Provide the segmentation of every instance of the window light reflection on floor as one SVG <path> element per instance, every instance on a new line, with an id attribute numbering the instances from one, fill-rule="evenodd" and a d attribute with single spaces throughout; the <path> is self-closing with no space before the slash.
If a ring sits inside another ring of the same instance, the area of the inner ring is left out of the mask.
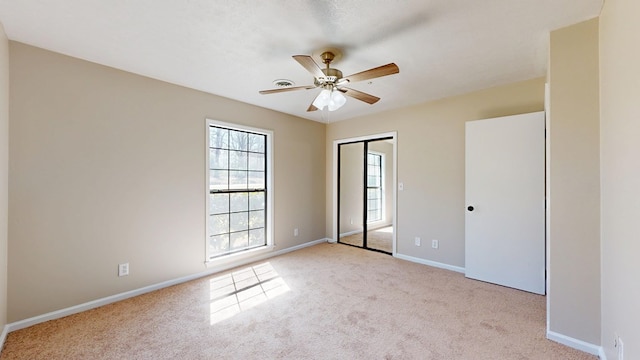
<path id="1" fill-rule="evenodd" d="M 234 272 L 217 277 L 210 280 L 210 298 L 211 302 L 210 309 L 210 323 L 211 325 L 232 317 L 237 314 L 289 291 L 290 289 L 284 281 L 273 268 L 269 262 L 249 267 L 243 268 Z"/>
<path id="2" fill-rule="evenodd" d="M 389 227 L 386 227 L 374 230 L 376 232 L 388 233 L 392 233 L 393 231 L 393 227 L 391 226 L 387 226 Z"/>

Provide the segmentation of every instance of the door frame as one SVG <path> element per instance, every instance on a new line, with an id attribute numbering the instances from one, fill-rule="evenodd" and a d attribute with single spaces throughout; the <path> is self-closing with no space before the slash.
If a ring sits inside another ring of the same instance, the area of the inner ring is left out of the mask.
<path id="1" fill-rule="evenodd" d="M 340 144 L 374 140 L 384 138 L 391 138 L 393 149 L 392 160 L 393 158 L 392 177 L 388 189 L 392 189 L 392 224 L 393 228 L 392 241 L 392 256 L 396 256 L 397 248 L 397 185 L 397 131 L 381 133 L 357 137 L 333 140 L 333 158 L 332 195 L 333 203 L 332 208 L 333 212 L 332 221 L 332 238 L 330 242 L 337 243 L 339 238 L 338 221 L 338 205 L 339 201 L 338 194 L 338 176 L 339 172 L 338 165 L 338 149 Z"/>

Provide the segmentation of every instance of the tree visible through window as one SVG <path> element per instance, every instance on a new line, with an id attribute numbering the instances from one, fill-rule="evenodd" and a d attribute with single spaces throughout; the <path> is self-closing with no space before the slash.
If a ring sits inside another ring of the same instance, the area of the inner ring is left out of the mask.
<path id="1" fill-rule="evenodd" d="M 209 125 L 209 198 L 208 221 L 208 255 L 209 259 L 267 245 L 266 218 L 267 170 L 266 166 L 267 146 L 267 135 L 217 126 Z"/>
<path id="2" fill-rule="evenodd" d="M 383 155 L 369 152 L 367 155 L 367 222 L 369 223 L 382 220 L 382 156 Z"/>

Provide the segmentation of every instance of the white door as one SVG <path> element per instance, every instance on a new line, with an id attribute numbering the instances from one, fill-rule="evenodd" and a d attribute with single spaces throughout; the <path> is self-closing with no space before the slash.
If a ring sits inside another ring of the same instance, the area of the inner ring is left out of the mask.
<path id="1" fill-rule="evenodd" d="M 465 169 L 466 173 L 465 190 L 466 203 L 465 230 L 465 268 L 467 277 L 540 294 L 545 294 L 545 171 L 544 112 L 534 113 L 467 122 L 466 129 Z"/>

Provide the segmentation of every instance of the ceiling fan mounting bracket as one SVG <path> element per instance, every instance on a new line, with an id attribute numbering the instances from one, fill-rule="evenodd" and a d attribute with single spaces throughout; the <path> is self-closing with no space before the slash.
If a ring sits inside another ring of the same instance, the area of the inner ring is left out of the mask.
<path id="1" fill-rule="evenodd" d="M 335 54 L 333 52 L 329 51 L 326 51 L 321 54 L 321 56 L 322 62 L 328 66 L 335 58 Z"/>
<path id="2" fill-rule="evenodd" d="M 324 64 L 326 65 L 325 58 L 331 62 L 336 62 L 341 60 L 343 56 L 341 49 L 334 47 L 326 47 L 320 48 L 312 53 L 311 56 L 315 58 L 320 60 Z"/>

